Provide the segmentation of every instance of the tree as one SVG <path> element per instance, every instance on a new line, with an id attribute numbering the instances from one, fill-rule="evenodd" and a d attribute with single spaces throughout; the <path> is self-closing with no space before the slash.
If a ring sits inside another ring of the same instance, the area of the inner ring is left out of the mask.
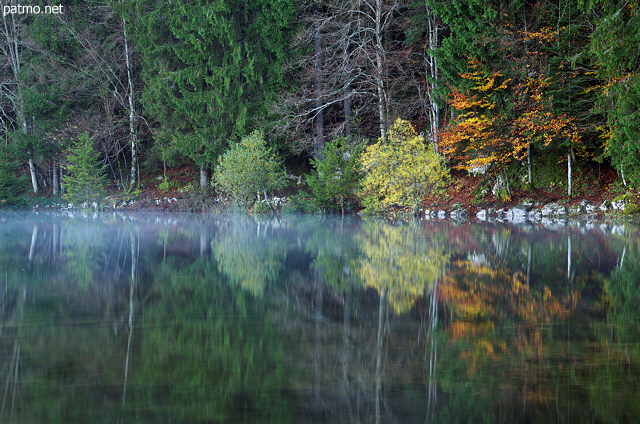
<path id="1" fill-rule="evenodd" d="M 208 185 L 208 164 L 214 162 L 227 146 L 247 134 L 273 99 L 275 89 L 282 84 L 281 69 L 286 58 L 285 42 L 293 12 L 292 0 L 265 1 L 225 0 L 221 1 L 199 0 L 188 2 L 161 2 L 137 0 L 136 5 L 138 45 L 144 57 L 143 69 L 145 84 L 143 99 L 147 112 L 161 124 L 156 134 L 163 145 L 173 147 L 200 165 L 201 176 L 200 181 L 201 187 Z"/>
<path id="2" fill-rule="evenodd" d="M 15 133 L 25 150 L 30 171 L 32 185 L 34 193 L 37 193 L 39 188 L 36 173 L 36 166 L 34 161 L 35 151 L 37 147 L 34 138 L 30 136 L 25 103 L 25 95 L 26 85 L 24 79 L 23 65 L 25 60 L 24 56 L 25 44 L 24 40 L 28 17 L 22 14 L 12 13 L 3 13 L 2 23 L 0 27 L 0 47 L 1 73 L 0 94 L 8 99 L 12 110 L 9 114 L 3 109 L 3 122 L 6 118 L 15 129 Z M 1 1 L 0 5 L 3 9 L 17 6 L 16 1 Z M 4 68 L 8 68 L 6 75 Z"/>
<path id="3" fill-rule="evenodd" d="M 78 137 L 76 142 L 71 148 L 67 159 L 69 163 L 67 167 L 67 173 L 63 178 L 66 190 L 64 197 L 67 200 L 75 204 L 89 206 L 89 202 L 97 202 L 104 194 L 104 186 L 108 183 L 104 173 L 107 166 L 103 165 L 101 166 L 93 146 L 93 140 L 88 134 L 84 133 Z"/>
<path id="4" fill-rule="evenodd" d="M 413 214 L 417 216 L 423 197 L 428 193 L 442 191 L 449 179 L 449 175 L 445 165 L 443 157 L 425 146 L 423 137 L 418 135 L 410 122 L 398 119 L 392 127 L 387 137 L 379 139 L 377 143 L 367 147 L 359 159 L 359 166 L 364 175 L 361 186 L 361 193 L 364 197 L 363 203 L 368 211 L 375 212 L 384 207 L 398 205 L 402 207 L 412 207 Z"/>
<path id="5" fill-rule="evenodd" d="M 384 136 L 395 116 L 413 116 L 416 112 L 413 101 L 406 99 L 414 94 L 404 68 L 410 61 L 410 49 L 403 45 L 406 19 L 399 18 L 409 5 L 407 0 L 349 0 L 340 2 L 302 2 L 301 12 L 303 28 L 295 39 L 293 47 L 298 53 L 299 60 L 290 66 L 293 81 L 299 82 L 283 99 L 276 112 L 280 119 L 280 128 L 294 143 L 294 150 L 311 152 L 317 159 L 322 149 L 320 140 L 328 140 L 353 134 L 354 124 L 367 136 L 375 137 Z"/>
<path id="6" fill-rule="evenodd" d="M 561 114 L 555 113 L 550 100 L 545 98 L 545 90 L 548 84 L 542 77 L 533 75 L 514 87 L 514 94 L 509 91 L 511 79 L 505 79 L 499 70 L 487 76 L 477 59 L 469 60 L 469 72 L 463 73 L 460 77 L 474 83 L 472 87 L 463 91 L 450 86 L 451 96 L 447 101 L 459 114 L 442 133 L 441 140 L 445 153 L 458 161 L 457 168 L 468 170 L 480 167 L 492 168 L 495 173 L 505 172 L 507 167 L 515 161 L 520 161 L 529 156 L 531 142 L 536 142 L 545 147 L 551 144 L 562 144 L 577 145 L 580 141 L 580 135 L 573 119 L 565 113 Z M 508 96 L 511 101 L 509 108 L 499 105 Z M 516 112 L 518 116 L 513 116 L 511 112 Z"/>
<path id="7" fill-rule="evenodd" d="M 219 189 L 228 194 L 236 201 L 246 204 L 251 202 L 255 195 L 259 196 L 262 191 L 270 208 L 275 212 L 274 208 L 269 201 L 267 193 L 284 187 L 286 180 L 285 172 L 279 160 L 273 152 L 266 147 L 266 143 L 262 132 L 255 131 L 232 146 L 225 154 L 220 157 L 215 172 L 215 184 Z"/>
<path id="8" fill-rule="evenodd" d="M 18 206 L 23 202 L 20 196 L 27 188 L 27 181 L 25 175 L 16 178 L 17 162 L 15 153 L 11 147 L 4 144 L 0 149 L 0 208 Z"/>
<path id="9" fill-rule="evenodd" d="M 638 140 L 640 129 L 640 52 L 637 47 L 640 43 L 640 8 L 637 1 L 597 1 L 590 3 L 592 11 L 596 17 L 596 28 L 591 37 L 588 50 L 594 62 L 598 76 L 605 81 L 598 93 L 600 93 L 596 110 L 606 116 L 606 124 L 600 128 L 605 142 L 606 155 L 611 158 L 612 164 L 619 170 L 625 185 L 630 182 L 635 185 L 640 181 L 640 152 Z"/>
<path id="10" fill-rule="evenodd" d="M 316 201 L 323 207 L 340 208 L 344 216 L 344 199 L 353 195 L 359 179 L 359 173 L 356 166 L 356 161 L 362 150 L 362 145 L 352 146 L 346 138 L 338 137 L 325 145 L 324 159 L 311 159 L 314 170 L 306 179 Z"/>

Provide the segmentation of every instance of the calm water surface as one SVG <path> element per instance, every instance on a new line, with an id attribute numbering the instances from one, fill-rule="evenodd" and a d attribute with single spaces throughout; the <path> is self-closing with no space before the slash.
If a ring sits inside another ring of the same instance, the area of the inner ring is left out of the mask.
<path id="1" fill-rule="evenodd" d="M 640 422 L 640 240 L 637 227 L 575 224 L 548 229 L 500 224 L 403 223 L 287 217 L 272 221 L 228 216 L 124 214 L 85 215 L 24 213 L 0 215 L 0 354 L 2 358 L 0 423 L 451 423 L 456 422 L 523 423 Z"/>

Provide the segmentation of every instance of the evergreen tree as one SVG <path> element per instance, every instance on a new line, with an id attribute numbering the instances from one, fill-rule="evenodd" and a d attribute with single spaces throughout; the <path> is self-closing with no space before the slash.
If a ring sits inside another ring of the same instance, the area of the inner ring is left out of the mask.
<path id="1" fill-rule="evenodd" d="M 611 159 L 613 165 L 619 170 L 625 184 L 640 184 L 640 144 L 637 139 L 640 132 L 640 47 L 640 8 L 637 1 L 596 1 L 592 11 L 598 16 L 596 29 L 591 36 L 590 52 L 598 74 L 604 81 L 596 110 L 606 116 L 607 125 L 602 127 L 605 143 L 606 153 Z"/>
<path id="2" fill-rule="evenodd" d="M 11 207 L 18 207 L 24 205 L 24 199 L 22 196 L 28 187 L 28 180 L 26 174 L 22 174 L 16 177 L 16 172 L 18 167 L 18 163 L 16 159 L 15 151 L 5 144 L 0 149 L 0 208 Z"/>
<path id="3" fill-rule="evenodd" d="M 143 71 L 146 84 L 143 99 L 146 109 L 162 125 L 157 135 L 164 146 L 174 148 L 201 165 L 203 175 L 211 162 L 223 152 L 228 143 L 245 135 L 255 124 L 255 119 L 265 111 L 268 104 L 275 96 L 275 89 L 282 84 L 281 70 L 285 59 L 286 36 L 294 10 L 292 0 L 263 1 L 225 0 L 220 1 L 196 0 L 189 2 L 161 2 L 137 0 L 137 38 L 144 57 Z M 201 176 L 201 185 L 206 182 Z"/>
<path id="4" fill-rule="evenodd" d="M 104 187 L 108 182 L 105 175 L 106 165 L 101 166 L 93 146 L 93 139 L 83 132 L 71 148 L 67 159 L 69 163 L 67 167 L 67 172 L 63 179 L 66 191 L 64 198 L 73 204 L 90 206 L 90 202 L 96 202 L 103 197 L 105 192 Z"/>
<path id="5" fill-rule="evenodd" d="M 315 169 L 307 179 L 308 184 L 316 201 L 322 208 L 341 209 L 344 214 L 344 200 L 354 194 L 354 190 L 358 184 L 359 172 L 355 164 L 363 145 L 352 146 L 345 137 L 338 137 L 325 145 L 324 159 L 312 159 L 312 164 Z"/>

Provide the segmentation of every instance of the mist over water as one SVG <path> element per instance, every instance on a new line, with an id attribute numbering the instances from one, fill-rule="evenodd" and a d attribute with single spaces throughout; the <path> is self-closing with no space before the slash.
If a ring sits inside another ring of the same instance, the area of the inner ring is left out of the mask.
<path id="1" fill-rule="evenodd" d="M 0 423 L 132 423 L 289 422 L 293 423 L 555 422 L 637 421 L 640 416 L 640 246 L 637 227 L 571 223 L 551 230 L 529 225 L 428 222 L 398 223 L 370 220 L 291 216 L 277 219 L 185 214 L 72 214 L 24 212 L 0 215 L 0 354 L 3 360 Z"/>

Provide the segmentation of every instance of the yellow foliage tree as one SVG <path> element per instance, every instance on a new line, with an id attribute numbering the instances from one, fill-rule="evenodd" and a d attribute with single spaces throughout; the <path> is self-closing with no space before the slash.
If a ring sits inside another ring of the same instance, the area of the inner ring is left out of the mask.
<path id="1" fill-rule="evenodd" d="M 417 215 L 423 198 L 428 192 L 441 191 L 449 180 L 449 174 L 444 162 L 444 158 L 425 145 L 424 138 L 417 134 L 410 122 L 398 119 L 393 125 L 387 137 L 380 138 L 376 144 L 368 146 L 359 158 L 358 162 L 364 177 L 361 183 L 361 193 L 366 211 L 375 213 L 386 207 L 397 205 L 403 207 L 412 207 L 413 214 Z"/>

